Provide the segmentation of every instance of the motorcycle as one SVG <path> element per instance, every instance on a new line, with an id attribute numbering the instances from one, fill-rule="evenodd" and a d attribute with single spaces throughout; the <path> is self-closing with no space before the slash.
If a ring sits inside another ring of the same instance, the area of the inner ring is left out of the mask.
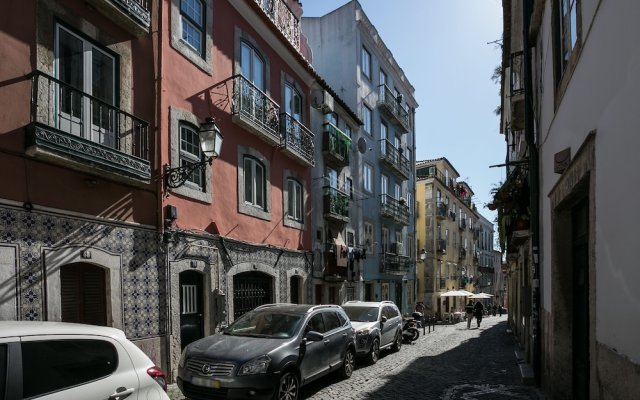
<path id="1" fill-rule="evenodd" d="M 402 335 L 404 343 L 410 343 L 417 340 L 419 337 L 420 333 L 417 327 L 417 323 L 415 317 L 404 317 L 403 320 Z"/>

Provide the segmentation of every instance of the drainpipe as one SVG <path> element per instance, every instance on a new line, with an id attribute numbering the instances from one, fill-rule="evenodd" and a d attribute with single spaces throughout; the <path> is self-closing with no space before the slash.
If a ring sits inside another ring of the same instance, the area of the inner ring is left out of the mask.
<path id="1" fill-rule="evenodd" d="M 539 157 L 537 145 L 535 141 L 533 105 L 532 61 L 531 52 L 532 45 L 529 35 L 533 4 L 533 0 L 523 0 L 523 48 L 525 113 L 524 111 L 525 138 L 529 154 L 529 160 L 530 210 L 531 216 L 530 220 L 532 255 L 531 269 L 532 283 L 532 315 L 531 319 L 533 346 L 533 367 L 536 383 L 539 387 L 541 381 L 541 347 L 540 338 L 541 334 L 540 311 L 540 277 L 539 252 L 539 220 L 540 216 L 539 205 Z"/>

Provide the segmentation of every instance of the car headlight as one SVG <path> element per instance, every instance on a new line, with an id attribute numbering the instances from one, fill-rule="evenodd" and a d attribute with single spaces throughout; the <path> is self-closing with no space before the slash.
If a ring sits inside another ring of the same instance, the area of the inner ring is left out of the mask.
<path id="1" fill-rule="evenodd" d="M 186 352 L 187 348 L 185 346 L 185 348 L 182 352 L 181 357 L 179 361 L 179 367 L 182 368 L 184 367 L 186 360 Z"/>
<path id="2" fill-rule="evenodd" d="M 370 331 L 370 329 L 368 328 L 364 328 L 366 329 L 362 329 L 356 332 L 357 335 L 369 335 Z"/>
<path id="3" fill-rule="evenodd" d="M 252 360 L 244 364 L 240 369 L 238 375 L 248 375 L 255 374 L 266 373 L 269 366 L 271 360 L 267 355 L 263 355 Z"/>

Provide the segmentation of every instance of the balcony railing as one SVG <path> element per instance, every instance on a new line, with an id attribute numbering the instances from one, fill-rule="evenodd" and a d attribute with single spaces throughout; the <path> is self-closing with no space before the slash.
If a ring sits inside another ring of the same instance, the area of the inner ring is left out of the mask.
<path id="1" fill-rule="evenodd" d="M 448 208 L 447 204 L 441 201 L 437 201 L 436 204 L 436 217 L 439 219 L 444 219 L 447 217 L 448 213 Z"/>
<path id="2" fill-rule="evenodd" d="M 323 209 L 324 217 L 338 222 L 349 222 L 349 195 L 346 194 L 335 188 L 328 186 L 323 186 Z"/>
<path id="3" fill-rule="evenodd" d="M 402 150 L 397 148 L 390 142 L 386 139 L 379 140 L 381 153 L 380 155 L 380 159 L 387 164 L 396 175 L 404 180 L 408 179 L 411 173 L 411 166 L 409 160 L 402 155 Z"/>
<path id="4" fill-rule="evenodd" d="M 410 124 L 409 113 L 403 108 L 401 95 L 396 97 L 386 85 L 379 85 L 379 90 L 378 105 L 380 109 L 384 113 L 401 128 L 407 133 L 411 128 Z"/>
<path id="5" fill-rule="evenodd" d="M 335 244 L 331 243 L 327 243 L 324 250 L 323 254 L 324 262 L 324 271 L 323 275 L 326 280 L 330 280 L 341 281 L 347 279 L 347 266 L 337 266 L 337 256 L 339 249 Z"/>
<path id="6" fill-rule="evenodd" d="M 296 49 L 300 50 L 300 22 L 288 6 L 283 0 L 254 0 L 262 9 L 279 30 Z"/>
<path id="7" fill-rule="evenodd" d="M 466 258 L 467 253 L 465 248 L 463 247 L 459 247 L 459 252 L 458 252 L 460 260 Z"/>
<path id="8" fill-rule="evenodd" d="M 146 181 L 151 178 L 151 173 L 147 122 L 97 98 L 81 91 L 59 80 L 39 71 L 35 71 L 30 75 L 32 83 L 31 104 L 31 122 L 27 129 L 26 142 L 27 154 L 59 161 L 62 157 L 66 165 L 72 164 L 81 169 L 93 168 Z"/>
<path id="9" fill-rule="evenodd" d="M 437 252 L 441 253 L 446 254 L 447 245 L 445 239 L 437 239 L 436 244 L 436 246 Z"/>
<path id="10" fill-rule="evenodd" d="M 150 15 L 149 0 L 85 0 L 103 14 L 115 22 L 124 27 L 132 33 L 136 35 L 141 35 L 149 32 L 150 24 Z"/>
<path id="11" fill-rule="evenodd" d="M 331 165 L 338 167 L 343 167 L 349 165 L 349 152 L 351 148 L 352 141 L 349 137 L 334 125 L 330 123 L 324 123 L 323 144 L 323 153 L 327 162 Z"/>
<path id="12" fill-rule="evenodd" d="M 411 261 L 409 257 L 395 254 L 391 253 L 383 253 L 380 266 L 381 272 L 388 274 L 397 275 L 402 275 L 406 274 L 409 270 L 411 266 Z"/>
<path id="13" fill-rule="evenodd" d="M 511 96 L 519 95 L 524 93 L 524 83 L 523 79 L 524 73 L 524 58 L 523 53 L 524 52 L 521 51 L 511 54 L 510 65 L 510 86 Z"/>
<path id="14" fill-rule="evenodd" d="M 387 194 L 380 195 L 381 200 L 380 205 L 380 211 L 382 216 L 391 218 L 397 222 L 404 225 L 409 225 L 409 207 L 405 201 L 396 199 L 391 196 Z"/>
<path id="15" fill-rule="evenodd" d="M 241 75 L 234 76 L 233 103 L 232 112 L 234 116 L 238 118 L 238 122 L 260 137 L 267 141 L 277 145 L 281 145 L 281 134 L 279 130 L 279 107 L 277 103 L 271 99 L 251 82 Z"/>
<path id="16" fill-rule="evenodd" d="M 314 134 L 300 122 L 287 113 L 282 113 L 280 116 L 280 130 L 283 140 L 285 151 L 289 155 L 308 166 L 314 166 L 314 157 L 315 153 L 314 140 Z"/>

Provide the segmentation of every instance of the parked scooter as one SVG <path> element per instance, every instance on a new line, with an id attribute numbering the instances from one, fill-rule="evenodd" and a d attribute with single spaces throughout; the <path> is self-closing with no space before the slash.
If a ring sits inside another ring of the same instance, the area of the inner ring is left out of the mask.
<path id="1" fill-rule="evenodd" d="M 402 331 L 403 341 L 406 343 L 411 343 L 419 338 L 420 333 L 417 327 L 417 323 L 415 317 L 404 317 L 403 320 L 403 326 Z"/>

